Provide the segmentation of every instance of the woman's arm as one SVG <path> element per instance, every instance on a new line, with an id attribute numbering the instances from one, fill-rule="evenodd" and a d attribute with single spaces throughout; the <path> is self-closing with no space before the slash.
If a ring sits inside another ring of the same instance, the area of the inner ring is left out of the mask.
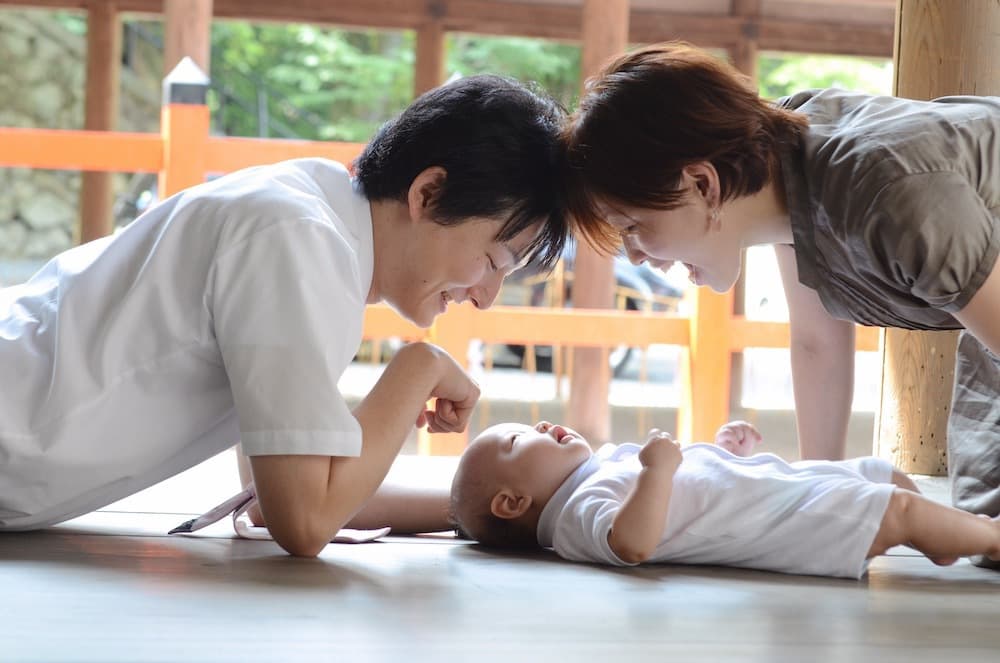
<path id="1" fill-rule="evenodd" d="M 855 323 L 833 319 L 823 306 L 817 292 L 799 283 L 793 246 L 781 245 L 775 248 L 789 310 L 791 335 L 790 346 L 793 386 L 800 455 L 804 459 L 838 460 L 844 458 L 854 385 Z"/>
<path id="2" fill-rule="evenodd" d="M 971 300 L 962 310 L 955 314 L 955 318 L 985 346 L 995 355 L 1000 356 L 1000 258 L 994 265 L 990 274 Z"/>
<path id="3" fill-rule="evenodd" d="M 639 454 L 639 459 L 643 467 L 633 488 L 615 516 L 608 538 L 608 544 L 617 557 L 627 564 L 636 564 L 647 560 L 653 553 L 663 537 L 673 486 L 673 478 L 682 459 L 682 455 L 678 445 L 667 435 L 654 430 Z"/>

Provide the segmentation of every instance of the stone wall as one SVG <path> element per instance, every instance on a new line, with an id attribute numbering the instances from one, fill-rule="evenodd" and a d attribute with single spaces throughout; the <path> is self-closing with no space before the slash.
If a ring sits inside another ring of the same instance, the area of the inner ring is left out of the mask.
<path id="1" fill-rule="evenodd" d="M 80 129 L 84 124 L 86 37 L 56 20 L 54 12 L 37 10 L 1 10 L 0 18 L 0 126 L 33 128 Z M 71 246 L 78 215 L 80 180 L 79 171 L 50 171 L 15 168 L 0 168 L 0 261 L 42 261 Z M 118 129 L 126 131 L 158 132 L 160 80 L 123 66 Z M 116 177 L 116 191 L 123 192 L 129 188 L 130 174 L 121 174 Z"/>

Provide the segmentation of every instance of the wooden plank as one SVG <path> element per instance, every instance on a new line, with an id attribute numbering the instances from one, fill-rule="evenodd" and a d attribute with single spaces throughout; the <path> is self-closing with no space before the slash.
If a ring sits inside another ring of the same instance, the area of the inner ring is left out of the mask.
<path id="1" fill-rule="evenodd" d="M 115 3 L 95 3 L 90 9 L 87 20 L 87 42 L 84 129 L 94 131 L 110 131 L 116 128 L 118 112 L 121 60 L 121 25 Z M 75 237 L 81 244 L 111 233 L 114 224 L 113 213 L 114 196 L 112 174 L 108 172 L 86 171 L 82 174 L 80 194 L 80 212 Z"/>
<path id="2" fill-rule="evenodd" d="M 38 129 L 0 128 L 0 167 L 24 167 L 46 169 L 106 171 L 117 172 L 159 172 L 163 163 L 163 143 L 159 134 L 140 133 Z"/>

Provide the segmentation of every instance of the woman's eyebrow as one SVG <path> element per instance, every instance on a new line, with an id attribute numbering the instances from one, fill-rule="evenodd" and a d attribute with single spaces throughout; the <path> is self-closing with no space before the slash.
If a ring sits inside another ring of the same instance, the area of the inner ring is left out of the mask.
<path id="1" fill-rule="evenodd" d="M 523 268 L 528 258 L 526 248 L 523 254 L 519 254 L 508 242 L 502 242 L 501 246 L 510 252 L 513 257 L 513 264 L 514 266 L 512 271 Z"/>

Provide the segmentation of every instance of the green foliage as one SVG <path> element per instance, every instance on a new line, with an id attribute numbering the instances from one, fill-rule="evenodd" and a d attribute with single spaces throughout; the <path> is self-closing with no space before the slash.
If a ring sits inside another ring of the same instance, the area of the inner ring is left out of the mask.
<path id="1" fill-rule="evenodd" d="M 764 98 L 775 99 L 805 89 L 834 87 L 876 94 L 891 94 L 893 73 L 891 60 L 884 59 L 838 56 L 768 53 L 761 56 L 758 63 L 759 71 L 758 75 L 760 92 Z"/>
<path id="2" fill-rule="evenodd" d="M 217 22 L 213 27 L 213 56 L 212 71 L 218 94 L 212 97 L 217 130 L 230 135 L 256 135 L 260 132 L 259 109 L 264 102 L 271 122 L 286 133 L 301 138 L 364 141 L 384 122 L 398 113 L 412 100 L 415 38 L 413 32 L 357 31 L 319 28 L 307 25 L 254 25 L 236 22 Z M 579 80 L 579 47 L 523 38 L 500 38 L 458 34 L 448 37 L 447 75 L 494 72 L 537 83 L 567 106 L 574 100 Z M 242 106 L 232 99 L 244 99 Z"/>
<path id="3" fill-rule="evenodd" d="M 412 35 L 399 32 L 374 31 L 352 32 L 305 25 L 255 25 L 237 22 L 216 22 L 213 27 L 213 78 L 220 93 L 215 96 L 217 129 L 229 135 L 258 135 L 262 133 L 259 121 L 260 109 L 265 107 L 268 118 L 286 134 L 309 139 L 364 141 L 382 122 L 396 114 L 410 101 L 413 79 Z M 237 104 L 232 99 L 243 99 L 246 105 Z"/>
<path id="4" fill-rule="evenodd" d="M 450 74 L 471 75 L 479 73 L 497 73 L 537 84 L 568 108 L 574 105 L 579 93 L 580 81 L 580 50 L 579 45 L 516 37 L 491 37 L 456 33 L 449 38 L 447 64 Z"/>

